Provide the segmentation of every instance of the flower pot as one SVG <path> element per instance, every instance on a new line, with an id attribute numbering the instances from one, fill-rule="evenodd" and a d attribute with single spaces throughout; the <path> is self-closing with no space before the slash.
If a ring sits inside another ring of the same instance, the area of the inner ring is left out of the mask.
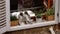
<path id="1" fill-rule="evenodd" d="M 51 21 L 54 20 L 54 15 L 46 15 L 46 19 L 47 21 Z"/>
<path id="2" fill-rule="evenodd" d="M 19 20 L 13 20 L 15 21 L 11 21 L 11 26 L 15 26 L 19 25 L 18 21 L 19 23 Z"/>
<path id="3" fill-rule="evenodd" d="M 36 22 L 42 22 L 42 18 L 36 18 Z"/>

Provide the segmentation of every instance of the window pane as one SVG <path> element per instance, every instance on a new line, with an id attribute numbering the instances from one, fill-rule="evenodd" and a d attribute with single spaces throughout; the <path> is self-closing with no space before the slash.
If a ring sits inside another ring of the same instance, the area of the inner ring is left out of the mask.
<path id="1" fill-rule="evenodd" d="M 18 10 L 16 11 L 12 11 L 11 14 L 11 24 L 17 26 L 17 25 L 30 24 L 38 23 L 42 23 L 48 21 L 46 22 L 51 21 L 53 21 L 55 18 L 55 2 L 54 4 L 55 0 L 54 1 L 52 0 L 36 0 L 38 1 L 34 0 L 18 0 L 18 4 L 17 2 L 18 6 L 17 4 Z"/>

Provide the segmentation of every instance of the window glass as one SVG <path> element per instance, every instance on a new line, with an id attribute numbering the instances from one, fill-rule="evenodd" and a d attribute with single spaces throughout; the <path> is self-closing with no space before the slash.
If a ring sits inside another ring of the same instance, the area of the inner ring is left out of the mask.
<path id="1" fill-rule="evenodd" d="M 56 1 L 50 0 L 36 0 L 38 1 L 34 0 L 18 0 L 18 4 L 17 2 L 18 6 L 17 4 L 18 9 L 17 7 L 18 10 L 16 11 L 12 11 L 11 16 L 11 26 L 24 25 L 37 23 L 41 23 L 45 22 L 52 21 L 55 19 L 55 6 L 54 2 Z M 13 3 L 13 2 L 12 1 L 12 3 Z"/>

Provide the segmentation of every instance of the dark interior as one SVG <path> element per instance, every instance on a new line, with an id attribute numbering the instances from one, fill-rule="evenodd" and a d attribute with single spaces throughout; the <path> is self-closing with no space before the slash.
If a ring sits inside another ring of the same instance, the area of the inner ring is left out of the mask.
<path id="1" fill-rule="evenodd" d="M 10 9 L 13 10 L 17 10 L 18 6 L 18 0 L 10 0 Z"/>

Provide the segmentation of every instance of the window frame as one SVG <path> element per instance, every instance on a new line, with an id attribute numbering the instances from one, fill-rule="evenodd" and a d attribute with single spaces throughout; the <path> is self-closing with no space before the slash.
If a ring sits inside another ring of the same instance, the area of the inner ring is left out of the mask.
<path id="1" fill-rule="evenodd" d="M 59 24 L 57 23 L 58 21 L 58 15 L 57 17 L 58 9 L 58 0 L 54 0 L 56 1 L 55 4 L 55 20 L 53 21 L 44 22 L 40 23 L 37 23 L 25 25 L 21 26 L 23 25 L 19 26 L 17 26 L 11 27 L 10 25 L 10 0 L 8 0 L 8 5 L 7 3 L 8 8 L 5 9 L 9 9 L 7 11 L 7 17 L 8 15 L 7 19 L 9 19 L 9 21 L 6 22 L 8 22 L 7 26 L 8 24 L 9 30 L 7 31 L 12 31 L 19 30 L 32 28 L 37 27 L 41 27 L 50 25 Z"/>

